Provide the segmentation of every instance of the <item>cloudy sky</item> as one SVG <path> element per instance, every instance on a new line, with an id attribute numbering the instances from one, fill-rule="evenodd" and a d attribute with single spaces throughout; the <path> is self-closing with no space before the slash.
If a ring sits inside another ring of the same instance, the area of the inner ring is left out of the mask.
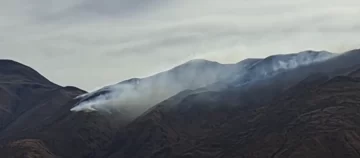
<path id="1" fill-rule="evenodd" d="M 91 90 L 98 87 L 133 77 L 143 77 L 164 70 L 193 58 L 204 58 L 225 63 L 236 62 L 249 57 L 262 57 L 273 54 L 291 53 L 311 49 L 338 52 L 360 47 L 360 22 L 357 18 L 360 14 L 360 0 L 354 0 L 222 0 L 86 0 L 0 0 L 0 58 L 10 58 L 31 66 L 51 80 L 62 85 L 74 85 L 87 90 Z"/>

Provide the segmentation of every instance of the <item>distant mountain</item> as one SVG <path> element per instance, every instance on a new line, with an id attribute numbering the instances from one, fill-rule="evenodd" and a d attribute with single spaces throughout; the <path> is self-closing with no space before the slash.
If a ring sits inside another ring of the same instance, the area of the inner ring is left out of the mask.
<path id="1" fill-rule="evenodd" d="M 124 81 L 114 85 L 107 86 L 98 90 L 78 97 L 81 101 L 71 111 L 93 111 L 97 110 L 110 112 L 114 110 L 126 111 L 129 116 L 133 118 L 137 117 L 147 109 L 160 102 L 184 90 L 192 90 L 204 88 L 208 91 L 215 91 L 232 86 L 270 77 L 273 74 L 279 73 L 283 71 L 325 60 L 336 55 L 331 53 L 323 51 L 306 51 L 295 54 L 281 55 L 276 55 L 263 59 L 247 59 L 235 64 L 221 64 L 216 62 L 200 59 L 192 60 L 169 70 L 143 79 L 136 78 Z"/>

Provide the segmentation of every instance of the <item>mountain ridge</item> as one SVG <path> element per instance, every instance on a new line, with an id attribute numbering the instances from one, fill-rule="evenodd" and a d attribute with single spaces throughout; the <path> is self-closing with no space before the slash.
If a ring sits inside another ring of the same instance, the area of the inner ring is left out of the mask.
<path id="1" fill-rule="evenodd" d="M 182 158 L 206 158 L 258 157 L 315 157 L 330 155 L 331 150 L 337 149 L 328 145 L 323 138 L 328 137 L 336 139 L 337 143 L 327 142 L 333 146 L 347 145 L 338 149 L 337 154 L 348 153 L 348 157 L 357 157 L 356 153 L 348 144 L 337 137 L 319 133 L 321 140 L 320 146 L 327 146 L 332 149 L 323 152 L 318 148 L 311 150 L 312 154 L 306 154 L 307 143 L 303 148 L 297 148 L 296 144 L 303 141 L 293 136 L 290 138 L 280 130 L 288 127 L 287 121 L 293 121 L 304 112 L 304 117 L 308 107 L 315 111 L 321 107 L 337 108 L 338 103 L 351 109 L 356 108 L 354 100 L 344 105 L 341 99 L 350 99 L 357 95 L 356 91 L 360 91 L 359 80 L 350 76 L 340 77 L 347 72 L 347 68 L 354 68 L 360 58 L 360 51 L 356 51 L 349 54 L 344 54 L 339 58 L 317 64 L 320 69 L 328 67 L 322 73 L 304 73 L 313 75 L 296 80 L 292 86 L 285 84 L 286 89 L 279 91 L 272 91 L 271 87 L 283 88 L 277 84 L 284 83 L 278 80 L 269 81 L 270 89 L 267 85 L 248 89 L 243 98 L 238 98 L 240 92 L 234 91 L 222 92 L 214 95 L 209 92 L 189 95 L 184 98 L 180 96 L 175 96 L 157 105 L 128 125 L 125 131 L 119 135 L 115 143 L 118 148 L 109 152 L 110 158 L 121 157 L 127 157 L 140 158 L 149 157 L 167 158 L 171 157 Z M 261 98 L 272 93 L 278 94 L 263 102 L 246 102 L 241 99 L 249 99 L 249 95 L 257 95 L 254 100 Z M 304 124 L 305 127 L 311 127 L 310 131 L 318 132 L 318 129 L 313 129 L 313 124 Z M 347 125 L 339 122 L 337 127 L 341 129 Z M 327 101 L 324 95 L 330 95 L 333 101 Z M 332 75 L 333 70 L 338 70 L 338 66 L 343 70 Z M 310 70 L 315 67 L 309 66 L 299 70 Z M 355 118 L 356 110 L 349 114 Z M 353 138 L 348 137 L 349 141 L 358 142 Z M 323 124 L 318 127 L 326 127 L 331 125 Z M 336 116 L 347 116 L 339 112 Z M 286 153 L 288 146 L 293 149 Z M 332 87 L 337 91 L 334 91 L 325 87 Z M 306 102 L 319 102 L 317 105 Z M 360 124 L 353 123 L 358 129 Z M 279 78 L 283 78 L 284 74 L 279 74 Z M 295 72 L 286 75 L 291 77 Z M 295 141 L 294 145 L 287 141 Z M 324 114 L 316 113 L 319 117 Z M 340 97 L 333 97 L 334 93 Z M 360 66 L 355 68 L 360 71 Z M 276 81 L 277 85 L 271 85 Z M 351 98 L 343 98 L 347 95 Z M 176 100 L 180 97 L 180 103 Z M 352 86 L 355 91 L 350 90 Z M 344 63 L 339 61 L 349 61 Z M 209 98 L 218 98 L 213 100 Z"/>
<path id="2" fill-rule="evenodd" d="M 7 122 L 7 125 L 0 128 L 0 154 L 6 157 L 19 158 L 28 157 L 111 158 L 125 157 L 142 158 L 226 158 L 240 157 L 259 158 L 265 157 L 290 158 L 331 156 L 336 157 L 346 154 L 347 157 L 356 157 L 356 150 L 360 148 L 358 138 L 360 129 L 360 125 L 357 121 L 358 101 L 360 66 L 360 50 L 353 50 L 325 61 L 286 70 L 282 70 L 261 80 L 252 80 L 251 76 L 258 73 L 248 73 L 251 80 L 247 84 L 239 86 L 223 86 L 219 89 L 205 87 L 198 89 L 180 91 L 148 109 L 135 118 L 128 118 L 126 109 L 109 113 L 97 112 L 73 112 L 69 110 L 78 104 L 86 92 L 76 87 L 69 86 L 65 87 L 53 85 L 38 77 L 31 77 L 35 72 L 18 75 L 16 71 L 7 75 L 1 75 L 0 79 L 10 83 L 0 83 L 0 106 L 11 113 L 0 112 L 0 122 Z M 247 64 L 255 64 L 257 60 L 243 60 L 244 69 L 248 69 Z M 136 79 L 131 79 L 121 83 L 123 84 L 143 82 Z M 26 84 L 19 81 L 35 79 L 37 80 Z M 30 71 L 21 67 L 20 71 Z M 3 105 L 10 105 L 15 108 L 9 108 Z M 332 150 L 335 156 L 331 155 Z"/>
<path id="3" fill-rule="evenodd" d="M 23 79 L 27 79 L 26 80 L 22 82 L 26 83 L 26 81 L 31 82 L 34 84 L 34 82 L 40 82 L 37 84 L 47 84 L 55 86 L 59 86 L 55 84 L 47 79 L 38 72 L 30 67 L 15 61 L 10 59 L 0 59 L 0 67 L 1 77 L 12 76 L 14 76 L 14 74 L 23 76 Z"/>
<path id="4" fill-rule="evenodd" d="M 246 82 L 247 79 L 244 80 L 244 74 L 247 71 L 255 71 L 260 73 L 256 76 L 267 76 L 267 74 L 263 75 L 259 71 L 275 72 L 279 71 L 273 67 L 282 63 L 279 62 L 294 64 L 295 62 L 295 66 L 310 64 L 312 59 L 321 61 L 325 58 L 330 58 L 334 54 L 324 51 L 306 51 L 302 52 L 285 55 L 276 55 L 261 59 L 246 59 L 234 64 L 221 64 L 217 62 L 200 59 L 195 59 L 184 63 L 169 70 L 142 79 L 136 78 L 131 79 L 120 82 L 118 84 L 106 86 L 98 90 L 78 97 L 83 98 L 72 111 L 81 111 L 82 109 L 86 111 L 92 111 L 113 109 L 117 107 L 105 107 L 113 100 L 117 100 L 111 98 L 121 98 L 123 93 L 130 91 L 129 93 L 142 93 L 136 97 L 146 99 L 151 102 L 143 108 L 149 108 L 154 105 L 184 90 L 190 89 L 191 90 L 208 87 L 215 91 L 220 88 L 233 84 L 233 79 L 237 82 Z M 148 91 L 148 89 L 158 89 L 155 91 L 167 91 L 160 94 L 152 94 L 152 91 L 144 93 L 138 91 Z M 237 80 L 234 74 L 239 74 L 242 81 Z M 140 115 L 143 111 L 134 113 L 134 115 Z M 139 105 L 145 103 L 135 103 L 134 107 Z M 293 67 L 286 66 L 282 69 L 288 69 Z M 121 104 L 121 101 L 117 101 L 116 104 Z M 125 105 L 130 101 L 124 101 Z M 121 85 L 127 86 L 123 89 Z M 312 56 L 307 57 L 308 53 Z M 137 102 L 139 100 L 133 101 L 129 102 Z M 266 67 L 270 65 L 270 69 Z M 102 104 L 105 108 L 101 108 Z M 249 80 L 253 80 L 250 77 Z"/>

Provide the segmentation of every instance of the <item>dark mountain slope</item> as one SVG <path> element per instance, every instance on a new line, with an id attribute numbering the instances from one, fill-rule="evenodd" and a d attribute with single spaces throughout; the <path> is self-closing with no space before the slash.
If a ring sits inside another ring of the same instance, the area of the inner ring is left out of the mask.
<path id="1" fill-rule="evenodd" d="M 7 60 L 0 60 L 0 132 L 0 155 L 7 157 L 16 157 L 20 158 L 29 157 L 56 157 L 56 156 L 69 158 L 74 157 L 93 157 L 101 153 L 102 149 L 109 146 L 112 138 L 118 128 L 122 127 L 121 116 L 113 115 L 105 115 L 98 113 L 79 113 L 75 114 L 69 111 L 78 100 L 72 99 L 86 92 L 75 87 L 62 87 L 54 84 L 32 69 L 16 62 Z"/>
<path id="2" fill-rule="evenodd" d="M 31 103 L 39 98 L 41 94 L 53 89 L 59 88 L 59 86 L 49 81 L 34 70 L 27 66 L 21 64 L 14 61 L 8 60 L 0 60 L 0 123 L 0 130 L 6 127 L 9 123 L 15 119 L 25 111 L 32 108 L 33 104 Z"/>
<path id="3" fill-rule="evenodd" d="M 359 157 L 358 153 L 359 147 L 359 124 L 358 120 L 359 102 L 356 98 L 360 88 L 359 80 L 345 77 L 338 77 L 319 85 L 311 85 L 312 88 L 302 92 L 295 96 L 281 96 L 278 101 L 274 101 L 271 105 L 257 109 L 245 111 L 245 110 L 238 111 L 236 116 L 231 120 L 227 120 L 227 124 L 222 125 L 217 132 L 211 132 L 191 147 L 172 155 L 176 157 L 216 157 L 285 157 L 298 158 L 307 157 Z M 295 89 L 302 88 L 295 86 Z"/>
<path id="4" fill-rule="evenodd" d="M 119 133 L 109 154 L 111 158 L 123 157 L 142 158 L 223 158 L 248 157 L 321 157 L 338 157 L 342 154 L 348 157 L 358 157 L 357 152 L 359 147 L 357 137 L 360 127 L 358 115 L 358 102 L 357 98 L 360 93 L 359 80 L 351 76 L 337 77 L 359 69 L 356 65 L 360 59 L 360 53 L 358 49 L 344 54 L 325 62 L 304 66 L 288 71 L 283 71 L 265 80 L 260 80 L 218 92 L 205 92 L 189 91 L 170 98 L 156 106 L 130 124 L 124 131 Z"/>

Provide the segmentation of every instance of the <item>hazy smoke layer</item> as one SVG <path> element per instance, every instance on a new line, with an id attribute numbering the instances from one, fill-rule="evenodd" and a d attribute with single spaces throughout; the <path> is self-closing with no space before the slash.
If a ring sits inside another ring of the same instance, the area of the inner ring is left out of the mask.
<path id="1" fill-rule="evenodd" d="M 192 90 L 211 85 L 215 83 L 242 84 L 247 82 L 265 78 L 278 72 L 321 61 L 328 59 L 335 55 L 327 52 L 319 52 L 307 51 L 296 54 L 271 56 L 265 59 L 251 59 L 240 62 L 236 64 L 224 64 L 203 60 L 193 60 L 170 70 L 144 79 L 132 79 L 108 86 L 93 92 L 79 96 L 81 100 L 71 111 L 95 111 L 97 110 L 109 112 L 113 110 L 124 111 L 131 117 L 136 117 L 152 106 L 184 90 Z"/>
<path id="2" fill-rule="evenodd" d="M 80 103 L 70 111 L 89 111 L 100 110 L 104 111 L 119 110 L 126 110 L 128 114 L 134 115 L 138 115 L 148 108 L 183 90 L 190 89 L 190 90 L 200 88 L 228 78 L 237 71 L 240 64 L 222 64 L 215 62 L 204 60 L 193 60 L 167 71 L 147 78 L 139 79 L 132 79 L 121 82 L 120 83 L 105 87 L 98 90 L 78 97 L 82 99 Z"/>

